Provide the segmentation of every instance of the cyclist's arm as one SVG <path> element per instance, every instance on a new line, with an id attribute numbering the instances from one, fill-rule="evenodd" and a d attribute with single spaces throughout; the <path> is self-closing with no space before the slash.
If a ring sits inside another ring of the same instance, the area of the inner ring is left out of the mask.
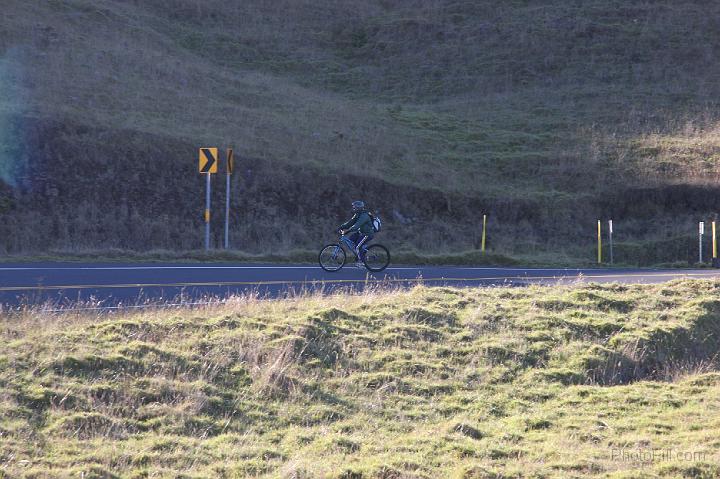
<path id="1" fill-rule="evenodd" d="M 348 231 L 358 231 L 362 228 L 361 227 L 368 223 L 372 221 L 369 214 L 365 213 L 361 215 L 360 216 L 354 224 L 348 228 Z"/>
<path id="2" fill-rule="evenodd" d="M 349 229 L 351 225 L 353 225 L 356 219 L 356 218 L 355 214 L 351 219 L 344 223 L 338 228 L 341 230 L 345 230 Z"/>

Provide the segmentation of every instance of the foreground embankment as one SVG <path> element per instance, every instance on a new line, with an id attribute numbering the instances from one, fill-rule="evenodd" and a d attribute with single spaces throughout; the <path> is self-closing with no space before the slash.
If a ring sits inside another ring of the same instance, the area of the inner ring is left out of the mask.
<path id="1" fill-rule="evenodd" d="M 395 291 L 366 291 L 360 294 L 310 295 L 266 301 L 243 297 L 203 308 L 89 315 L 77 312 L 54 314 L 27 311 L 0 318 L 0 477 L 213 477 L 362 478 L 639 477 L 718 477 L 720 454 L 720 281 L 683 281 L 660 285 L 598 285 L 481 289 L 419 288 Z"/>

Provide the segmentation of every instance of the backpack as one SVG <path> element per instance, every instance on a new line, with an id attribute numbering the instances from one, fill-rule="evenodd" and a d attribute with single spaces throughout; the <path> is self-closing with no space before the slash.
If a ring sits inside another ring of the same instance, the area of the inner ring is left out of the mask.
<path id="1" fill-rule="evenodd" d="M 373 229 L 376 233 L 381 231 L 382 227 L 382 222 L 380 218 L 376 215 L 372 213 L 368 213 L 372 221 L 372 223 Z"/>

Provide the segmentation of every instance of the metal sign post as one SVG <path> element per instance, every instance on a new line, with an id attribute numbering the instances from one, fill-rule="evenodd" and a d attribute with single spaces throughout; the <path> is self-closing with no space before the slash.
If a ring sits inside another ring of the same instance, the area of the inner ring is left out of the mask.
<path id="1" fill-rule="evenodd" d="M 699 263 L 703 263 L 703 243 L 704 227 L 705 223 L 701 221 L 700 223 L 699 221 Z"/>
<path id="2" fill-rule="evenodd" d="M 610 259 L 610 261 L 611 266 L 614 262 L 613 241 L 613 220 L 608 220 L 609 236 Z"/>
<path id="3" fill-rule="evenodd" d="M 204 214 L 205 226 L 205 249 L 206 251 L 210 249 L 210 218 L 211 196 L 211 174 L 206 172 L 206 205 Z"/>
<path id="4" fill-rule="evenodd" d="M 230 178 L 233 171 L 234 161 L 233 149 L 229 148 L 227 151 L 227 158 L 226 181 L 226 199 L 225 222 L 225 228 L 224 247 L 226 250 L 229 249 L 229 222 L 230 200 Z"/>
<path id="5" fill-rule="evenodd" d="M 211 176 L 213 173 L 217 173 L 218 148 L 200 148 L 199 153 L 199 172 L 206 175 L 206 205 L 204 213 L 205 229 L 205 249 L 210 250 L 210 218 L 211 196 Z"/>

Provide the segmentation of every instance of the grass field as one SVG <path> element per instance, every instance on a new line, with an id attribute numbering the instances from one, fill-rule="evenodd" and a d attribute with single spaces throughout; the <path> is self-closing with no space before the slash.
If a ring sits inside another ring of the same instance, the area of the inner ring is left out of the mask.
<path id="1" fill-rule="evenodd" d="M 620 477 L 713 478 L 720 476 L 719 282 L 690 281 L 651 286 L 589 285 L 580 286 L 479 289 L 426 288 L 324 296 L 310 295 L 265 301 L 244 297 L 206 308 L 94 315 L 32 311 L 4 313 L 0 320 L 0 339 L 5 346 L 0 354 L 0 477 L 113 477 L 454 478 L 561 478 Z"/>
<path id="2" fill-rule="evenodd" d="M 597 218 L 615 218 L 623 240 L 644 245 L 651 262 L 688 260 L 684 251 L 667 258 L 656 243 L 693 233 L 696 220 L 713 218 L 718 174 L 718 64 L 713 60 L 720 43 L 719 6 L 713 2 L 631 1 L 464 2 L 452 0 L 372 1 L 250 1 L 230 4 L 217 0 L 159 0 L 140 2 L 75 0 L 38 2 L 5 1 L 0 27 L 0 252 L 13 254 L 88 248 L 193 250 L 202 245 L 203 184 L 195 165 L 198 146 L 235 146 L 240 171 L 233 178 L 233 244 L 251 254 L 317 247 L 343 218 L 351 200 L 362 196 L 385 216 L 387 242 L 429 254 L 459 252 L 478 247 L 478 214 L 489 212 L 492 229 L 491 245 L 499 254 L 586 256 Z M 221 182 L 216 180 L 214 205 L 222 205 Z M 221 213 L 213 216 L 214 231 L 221 232 Z"/>

